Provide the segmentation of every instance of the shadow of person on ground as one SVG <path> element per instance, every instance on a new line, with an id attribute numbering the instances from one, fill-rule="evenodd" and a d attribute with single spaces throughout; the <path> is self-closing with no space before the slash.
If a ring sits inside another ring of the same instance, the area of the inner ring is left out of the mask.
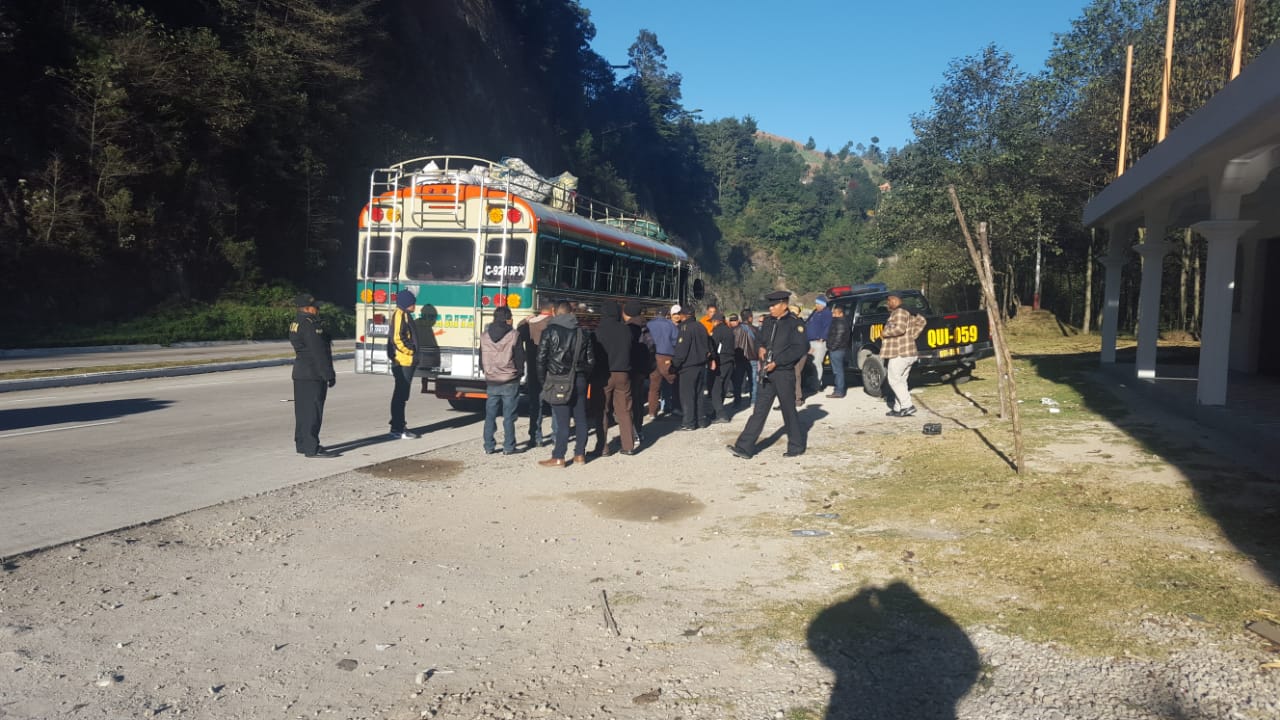
<path id="1" fill-rule="evenodd" d="M 922 599 L 908 584 L 898 581 L 883 587 L 866 586 L 855 595 L 824 610 L 809 625 L 807 636 L 809 648 L 836 676 L 826 716 L 827 720 L 955 720 L 957 701 L 968 692 L 979 676 L 980 664 L 978 653 L 962 629 L 946 615 Z"/>

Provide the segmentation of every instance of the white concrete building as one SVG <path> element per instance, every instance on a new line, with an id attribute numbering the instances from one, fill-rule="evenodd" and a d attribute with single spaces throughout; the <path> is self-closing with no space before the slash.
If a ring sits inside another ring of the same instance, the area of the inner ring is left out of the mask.
<path id="1" fill-rule="evenodd" d="M 1084 224 L 1106 228 L 1110 240 L 1105 265 L 1101 360 L 1105 364 L 1115 364 L 1121 270 L 1134 250 L 1143 260 L 1139 305 L 1139 330 L 1136 367 L 1137 378 L 1154 378 L 1158 324 L 1160 305 L 1163 256 L 1174 248 L 1164 240 L 1167 228 L 1192 227 L 1208 244 L 1196 403 L 1205 407 L 1226 405 L 1228 371 L 1280 376 L 1280 172 L 1274 172 L 1280 165 L 1280 43 L 1273 43 L 1231 82 L 1086 205 Z M 1146 227 L 1146 241 L 1135 245 L 1138 227 Z"/>

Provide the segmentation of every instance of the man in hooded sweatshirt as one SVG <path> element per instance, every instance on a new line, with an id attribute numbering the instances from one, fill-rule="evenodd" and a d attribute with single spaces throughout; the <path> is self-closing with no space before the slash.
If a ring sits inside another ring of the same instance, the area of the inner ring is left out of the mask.
<path id="1" fill-rule="evenodd" d="M 400 439 L 415 439 L 421 436 L 406 427 L 405 407 L 410 395 L 412 382 L 418 363 L 419 343 L 413 313 L 416 308 L 416 298 L 413 292 L 402 288 L 395 296 L 397 307 L 392 317 L 391 336 L 388 342 L 388 353 L 395 384 L 390 404 L 390 436 Z"/>
<path id="2" fill-rule="evenodd" d="M 569 302 L 561 301 L 555 306 L 555 315 L 548 321 L 541 338 L 537 362 L 541 383 L 545 389 L 548 374 L 572 375 L 572 391 L 566 404 L 552 404 L 554 440 L 552 457 L 538 462 L 545 467 L 565 467 L 569 432 L 569 416 L 573 414 L 576 436 L 573 464 L 584 464 L 588 430 L 586 406 L 587 378 L 595 364 L 593 336 L 579 328 L 577 319 Z"/>
<path id="3" fill-rule="evenodd" d="M 496 420 L 500 407 L 503 417 L 503 455 L 517 454 L 515 423 L 519 394 L 520 380 L 525 363 L 524 348 L 512 326 L 512 313 L 508 307 L 503 306 L 495 309 L 492 322 L 482 334 L 480 343 L 481 353 L 481 365 L 486 381 L 486 414 L 483 429 L 483 445 L 486 455 L 497 452 L 495 440 Z"/>

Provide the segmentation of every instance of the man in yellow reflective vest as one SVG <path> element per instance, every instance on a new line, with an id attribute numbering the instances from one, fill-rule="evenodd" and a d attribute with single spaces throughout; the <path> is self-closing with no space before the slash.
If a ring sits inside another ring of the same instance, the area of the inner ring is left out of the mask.
<path id="1" fill-rule="evenodd" d="M 388 353 L 395 384 L 390 404 L 390 436 L 399 439 L 419 439 L 419 434 L 408 429 L 406 425 L 405 407 L 410 394 L 413 379 L 418 363 L 419 344 L 413 314 L 416 307 L 416 297 L 410 290 L 402 289 L 396 295 L 397 308 L 392 318 L 390 338 L 388 342 Z"/>

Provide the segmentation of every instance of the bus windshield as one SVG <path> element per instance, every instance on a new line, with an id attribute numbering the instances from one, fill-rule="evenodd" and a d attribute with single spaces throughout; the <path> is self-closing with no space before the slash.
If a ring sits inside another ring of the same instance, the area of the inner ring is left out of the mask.
<path id="1" fill-rule="evenodd" d="M 413 235 L 408 238 L 405 269 L 405 277 L 410 280 L 421 281 L 449 281 L 470 282 L 473 276 L 474 250 L 474 242 L 470 238 L 455 236 L 441 236 Z"/>

